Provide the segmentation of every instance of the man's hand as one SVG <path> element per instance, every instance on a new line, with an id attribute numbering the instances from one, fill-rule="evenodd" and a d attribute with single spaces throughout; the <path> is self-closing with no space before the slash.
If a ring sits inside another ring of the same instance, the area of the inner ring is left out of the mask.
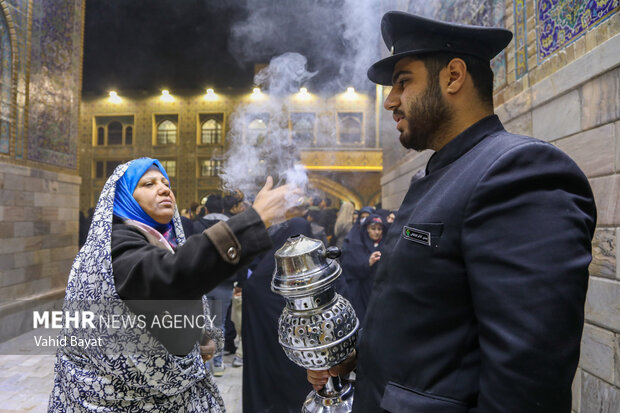
<path id="1" fill-rule="evenodd" d="M 301 190 L 297 188 L 294 188 L 289 185 L 284 185 L 273 190 L 273 180 L 271 176 L 269 176 L 266 181 L 265 185 L 257 195 L 253 205 L 252 205 L 267 228 L 275 221 L 285 218 L 286 208 L 286 198 L 287 194 L 299 194 L 301 197 Z"/>
<path id="2" fill-rule="evenodd" d="M 213 340 L 209 340 L 205 345 L 200 345 L 200 351 L 203 362 L 205 362 L 209 360 L 214 356 L 216 349 L 216 344 Z"/>
<path id="3" fill-rule="evenodd" d="M 374 251 L 370 256 L 369 261 L 369 265 L 372 266 L 381 259 L 381 252 L 379 251 Z"/>
<path id="4" fill-rule="evenodd" d="M 327 382 L 330 376 L 334 377 L 346 375 L 355 369 L 357 362 L 356 353 L 355 349 L 346 360 L 328 370 L 316 371 L 318 370 L 307 370 L 307 379 L 312 384 L 315 391 L 317 392 L 323 388 Z"/>

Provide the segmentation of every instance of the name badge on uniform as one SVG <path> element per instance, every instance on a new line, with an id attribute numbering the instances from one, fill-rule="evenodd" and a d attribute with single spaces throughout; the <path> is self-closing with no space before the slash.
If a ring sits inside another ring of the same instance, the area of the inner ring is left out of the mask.
<path id="1" fill-rule="evenodd" d="M 420 230 L 412 227 L 404 226 L 403 229 L 403 238 L 415 242 L 419 243 L 424 245 L 431 246 L 431 236 L 430 232 Z"/>

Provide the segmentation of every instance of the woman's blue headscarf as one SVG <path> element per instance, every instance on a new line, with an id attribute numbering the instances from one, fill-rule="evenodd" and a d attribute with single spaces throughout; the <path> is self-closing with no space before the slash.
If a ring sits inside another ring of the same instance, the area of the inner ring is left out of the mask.
<path id="1" fill-rule="evenodd" d="M 164 168 L 158 160 L 144 157 L 134 160 L 129 166 L 124 174 L 118 181 L 116 185 L 116 190 L 113 210 L 113 214 L 122 218 L 134 220 L 150 226 L 163 233 L 170 228 L 170 223 L 164 224 L 159 224 L 144 211 L 133 196 L 133 193 L 140 179 L 149 168 L 155 164 L 169 182 L 168 176 Z"/>

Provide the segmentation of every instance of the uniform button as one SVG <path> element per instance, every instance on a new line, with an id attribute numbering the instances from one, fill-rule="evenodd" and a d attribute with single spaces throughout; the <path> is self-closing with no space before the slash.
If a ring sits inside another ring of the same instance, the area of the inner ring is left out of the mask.
<path id="1" fill-rule="evenodd" d="M 234 247 L 229 247 L 229 249 L 227 251 L 227 256 L 232 260 L 234 260 L 237 256 L 237 249 Z"/>

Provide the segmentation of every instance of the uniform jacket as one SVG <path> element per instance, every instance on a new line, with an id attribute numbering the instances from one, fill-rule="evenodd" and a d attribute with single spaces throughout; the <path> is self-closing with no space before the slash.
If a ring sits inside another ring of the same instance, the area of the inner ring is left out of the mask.
<path id="1" fill-rule="evenodd" d="M 358 353 L 358 380 L 353 411 L 357 413 L 385 411 L 397 413 L 569 413 L 571 404 L 571 384 L 578 361 L 592 240 L 596 219 L 596 210 L 588 180 L 571 159 L 551 144 L 506 132 L 496 115 L 481 120 L 456 137 L 430 159 L 424 177 L 412 183 L 386 239 Z"/>

